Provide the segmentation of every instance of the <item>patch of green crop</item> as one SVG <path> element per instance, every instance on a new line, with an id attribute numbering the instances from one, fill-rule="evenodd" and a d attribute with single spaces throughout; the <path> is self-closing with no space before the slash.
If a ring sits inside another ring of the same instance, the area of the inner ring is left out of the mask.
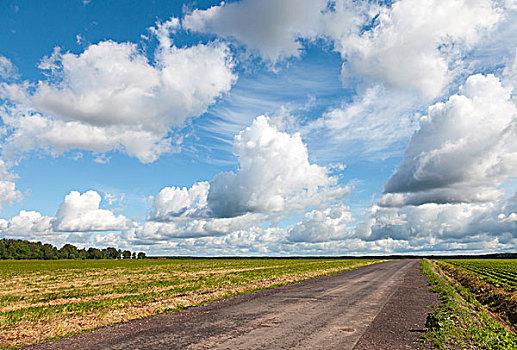
<path id="1" fill-rule="evenodd" d="M 433 343 L 435 349 L 517 349 L 517 335 L 505 328 L 486 313 L 484 308 L 469 291 L 460 285 L 447 279 L 441 270 L 439 264 L 424 259 L 421 264 L 421 270 L 428 278 L 433 287 L 432 291 L 437 293 L 441 302 L 434 313 L 429 314 L 426 324 L 426 334 L 423 339 Z"/>
<path id="2" fill-rule="evenodd" d="M 461 268 L 480 277 L 484 281 L 498 287 L 503 286 L 511 290 L 517 290 L 517 259 L 452 259 L 444 261 L 450 264 Z"/>

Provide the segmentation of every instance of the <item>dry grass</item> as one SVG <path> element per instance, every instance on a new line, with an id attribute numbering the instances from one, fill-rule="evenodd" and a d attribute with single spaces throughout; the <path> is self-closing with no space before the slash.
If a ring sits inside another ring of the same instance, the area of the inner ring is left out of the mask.
<path id="1" fill-rule="evenodd" d="M 242 259 L 225 260 L 160 260 L 130 261 L 0 261 L 0 347 L 8 347 L 19 344 L 29 344 L 94 329 L 106 325 L 143 317 L 158 313 L 178 311 L 187 307 L 202 304 L 237 294 L 292 283 L 310 278 L 339 272 L 380 261 L 376 260 L 355 260 L 333 259 L 326 260 Z"/>

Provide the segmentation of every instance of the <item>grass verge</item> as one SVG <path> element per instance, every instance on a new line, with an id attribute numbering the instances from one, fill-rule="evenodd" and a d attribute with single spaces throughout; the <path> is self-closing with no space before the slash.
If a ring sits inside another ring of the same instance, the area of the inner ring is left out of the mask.
<path id="1" fill-rule="evenodd" d="M 434 313 L 429 314 L 426 324 L 426 334 L 423 339 L 428 343 L 432 343 L 435 349 L 517 349 L 517 336 L 510 327 L 502 324 L 494 319 L 483 305 L 478 301 L 473 293 L 449 276 L 443 269 L 443 263 L 423 259 L 421 266 L 421 270 L 428 278 L 433 287 L 432 291 L 437 293 L 441 302 Z"/>

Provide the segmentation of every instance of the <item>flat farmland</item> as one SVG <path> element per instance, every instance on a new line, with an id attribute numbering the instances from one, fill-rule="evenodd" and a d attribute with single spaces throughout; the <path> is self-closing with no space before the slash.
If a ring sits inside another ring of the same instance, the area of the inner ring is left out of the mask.
<path id="1" fill-rule="evenodd" d="M 483 281 L 491 284 L 495 286 L 503 286 L 512 290 L 517 291 L 517 259 L 450 259 L 452 260 L 444 260 L 450 264 L 475 274 L 480 277 Z"/>
<path id="2" fill-rule="evenodd" d="M 284 285 L 319 276 L 337 273 L 381 261 L 357 259 L 213 259 L 193 260 L 180 259 L 176 260 L 64 260 L 42 261 L 0 261 L 0 347 L 9 347 L 21 344 L 30 344 L 91 330 L 106 325 L 157 314 L 178 311 L 191 306 L 198 305 L 242 293 Z"/>

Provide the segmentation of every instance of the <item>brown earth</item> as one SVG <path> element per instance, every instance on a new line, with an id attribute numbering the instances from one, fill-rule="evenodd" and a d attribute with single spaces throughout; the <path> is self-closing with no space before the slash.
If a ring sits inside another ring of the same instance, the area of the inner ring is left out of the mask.
<path id="1" fill-rule="evenodd" d="M 418 269 L 418 260 L 404 260 L 386 262 L 363 267 L 335 275 L 316 278 L 287 286 L 238 296 L 201 307 L 192 308 L 178 313 L 158 315 L 99 329 L 93 332 L 62 339 L 52 342 L 26 347 L 28 349 L 337 349 L 417 349 L 421 343 L 415 342 L 422 334 L 427 314 L 431 310 L 428 306 L 437 304 L 436 296 L 428 291 L 427 282 Z"/>
<path id="2" fill-rule="evenodd" d="M 439 302 L 436 294 L 429 292 L 430 288 L 427 278 L 416 269 L 410 269 L 404 277 L 404 279 L 390 299 L 363 335 L 354 349 L 361 350 L 374 350 L 381 349 L 385 350 L 414 349 L 423 344 L 414 340 L 418 338 L 425 333 L 425 321 L 429 312 L 433 311 L 432 307 L 438 305 Z"/>

